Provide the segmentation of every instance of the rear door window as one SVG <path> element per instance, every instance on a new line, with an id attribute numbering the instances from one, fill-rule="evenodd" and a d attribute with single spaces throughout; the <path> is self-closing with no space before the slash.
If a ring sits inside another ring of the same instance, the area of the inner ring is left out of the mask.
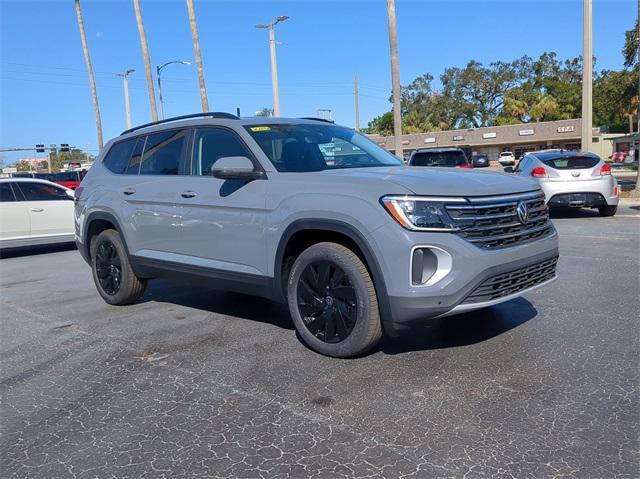
<path id="1" fill-rule="evenodd" d="M 69 200 L 73 199 L 67 194 L 66 190 L 51 184 L 35 182 L 16 182 L 15 185 L 22 194 L 26 201 L 46 201 Z"/>
<path id="2" fill-rule="evenodd" d="M 599 158 L 584 156 L 577 156 L 573 157 L 562 157 L 543 160 L 542 162 L 546 165 L 555 169 L 560 170 L 589 169 L 595 167 L 600 162 Z"/>
<path id="3" fill-rule="evenodd" d="M 122 174 L 129 163 L 133 149 L 137 140 L 134 138 L 121 142 L 117 143 L 112 146 L 103 162 L 106 168 L 112 172 L 118 174 Z"/>
<path id="4" fill-rule="evenodd" d="M 148 136 L 143 155 L 140 170 L 140 175 L 178 175 L 181 169 L 181 165 L 187 138 L 188 130 L 172 130 L 153 134 Z"/>
<path id="5" fill-rule="evenodd" d="M 17 201 L 9 182 L 2 182 L 0 185 L 0 202 L 12 202 Z"/>

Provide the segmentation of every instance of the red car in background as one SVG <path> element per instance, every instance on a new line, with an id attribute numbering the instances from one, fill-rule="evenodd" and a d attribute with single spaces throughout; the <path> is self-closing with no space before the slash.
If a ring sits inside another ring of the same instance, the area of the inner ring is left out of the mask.
<path id="1" fill-rule="evenodd" d="M 12 175 L 15 177 L 29 177 L 48 180 L 70 189 L 75 190 L 80 184 L 87 172 L 87 170 L 82 170 L 80 171 L 73 171 L 53 173 L 19 173 Z"/>
<path id="2" fill-rule="evenodd" d="M 87 172 L 85 169 L 80 171 L 59 172 L 51 175 L 54 177 L 50 180 L 65 187 L 75 190 L 80 184 Z"/>

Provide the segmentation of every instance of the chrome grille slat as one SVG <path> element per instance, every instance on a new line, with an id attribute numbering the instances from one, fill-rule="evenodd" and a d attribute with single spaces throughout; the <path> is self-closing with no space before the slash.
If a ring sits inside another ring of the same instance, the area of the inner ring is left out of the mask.
<path id="1" fill-rule="evenodd" d="M 464 299 L 463 304 L 467 304 L 490 301 L 514 294 L 542 283 L 555 277 L 558 256 L 550 259 L 509 272 L 499 274 L 489 278 L 482 283 L 469 295 Z"/>
<path id="2" fill-rule="evenodd" d="M 492 197 L 490 202 L 483 204 L 481 199 L 475 199 L 476 203 L 472 204 L 445 204 L 448 213 L 455 224 L 459 225 L 459 235 L 480 248 L 490 249 L 508 247 L 543 238 L 552 234 L 553 229 L 549 220 L 548 210 L 544 200 L 544 195 L 540 193 L 535 195 L 523 195 L 521 201 L 527 205 L 529 216 L 526 223 L 521 223 L 517 215 L 518 199 L 511 195 L 505 196 L 504 202 L 500 202 L 498 197 Z"/>

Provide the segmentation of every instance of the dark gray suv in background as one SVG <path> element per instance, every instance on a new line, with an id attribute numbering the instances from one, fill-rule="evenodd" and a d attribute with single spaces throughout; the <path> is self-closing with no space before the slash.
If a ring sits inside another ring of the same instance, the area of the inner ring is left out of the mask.
<path id="1" fill-rule="evenodd" d="M 203 281 L 214 287 L 262 296 L 288 303 L 297 331 L 310 347 L 324 354 L 343 358 L 357 355 L 377 344 L 384 331 L 391 335 L 427 318 L 439 317 L 490 306 L 519 296 L 554 280 L 559 248 L 556 231 L 549 220 L 543 193 L 534 181 L 505 174 L 452 168 L 410 168 L 356 131 L 316 119 L 240 118 L 223 112 L 175 118 L 129 130 L 108 143 L 76 192 L 75 224 L 78 249 L 91 266 L 98 293 L 110 304 L 122 305 L 134 302 L 143 294 L 147 281 L 158 276 Z"/>

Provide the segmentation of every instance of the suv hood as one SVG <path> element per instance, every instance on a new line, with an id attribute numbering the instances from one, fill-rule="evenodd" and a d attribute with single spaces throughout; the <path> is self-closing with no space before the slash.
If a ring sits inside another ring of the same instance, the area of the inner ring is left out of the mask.
<path id="1" fill-rule="evenodd" d="M 371 180 L 382 180 L 391 182 L 401 186 L 418 195 L 447 196 L 488 196 L 519 193 L 538 190 L 539 186 L 536 181 L 510 174 L 488 171 L 476 171 L 472 169 L 425 167 L 406 167 L 393 167 L 325 170 L 324 172 L 333 175 L 346 176 Z M 395 193 L 389 190 L 389 194 Z"/>

